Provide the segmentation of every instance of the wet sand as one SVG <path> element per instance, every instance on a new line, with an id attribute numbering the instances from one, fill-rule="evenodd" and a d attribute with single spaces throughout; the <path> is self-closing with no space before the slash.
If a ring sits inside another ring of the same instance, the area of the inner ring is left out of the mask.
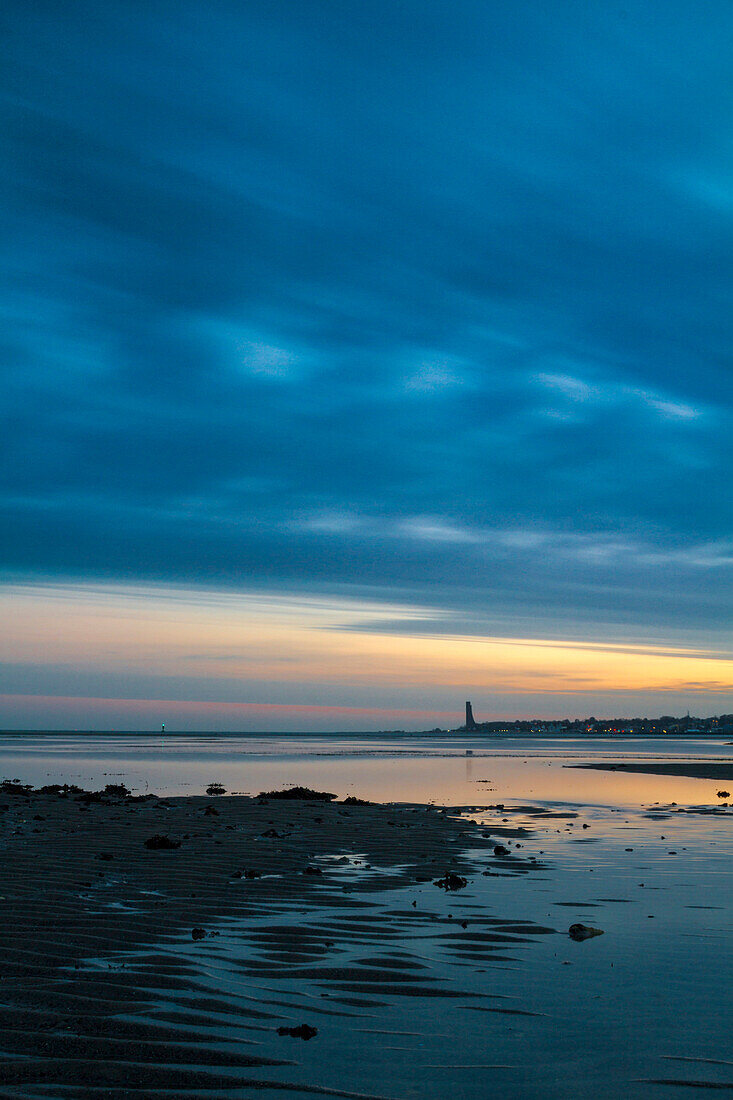
<path id="1" fill-rule="evenodd" d="M 237 796 L 141 797 L 27 790 L 5 783 L 0 788 L 0 852 L 3 949 L 0 971 L 0 1100 L 200 1100 L 322 1095 L 397 1100 L 485 1100 L 645 1099 L 649 1094 L 680 1100 L 693 1088 L 733 1090 L 728 1050 L 729 984 L 724 976 L 730 919 L 730 808 L 655 803 L 637 810 L 524 801 L 446 808 L 416 804 L 358 804 Z M 604 933 L 577 943 L 567 932 L 576 923 Z M 175 848 L 145 847 L 154 836 L 169 838 Z"/>
<path id="2" fill-rule="evenodd" d="M 569 768 L 611 771 L 625 771 L 631 773 L 664 776 L 673 776 L 702 779 L 709 779 L 716 782 L 733 782 L 733 762 L 697 760 L 692 759 L 688 761 L 673 762 L 661 761 L 640 762 L 636 761 L 622 761 L 588 762 L 580 764 L 564 765 Z"/>
<path id="3" fill-rule="evenodd" d="M 474 867 L 463 855 L 468 843 L 490 855 L 494 841 L 456 816 L 430 807 L 367 805 L 229 797 L 135 798 L 17 790 L 6 783 L 0 794 L 0 858 L 3 956 L 0 1001 L 0 1097 L 67 1095 L 87 1098 L 234 1095 L 233 1088 L 285 1089 L 293 1094 L 354 1095 L 304 1082 L 289 1085 L 288 1069 L 303 1040 L 281 1039 L 279 1059 L 262 1054 L 257 1033 L 293 1023 L 291 1011 L 242 998 L 235 1004 L 200 983 L 197 965 L 169 948 L 183 942 L 212 944 L 222 923 L 265 918 L 266 962 L 243 967 L 261 978 L 285 966 L 292 977 L 320 977 L 344 1007 L 311 1007 L 308 1024 L 360 1004 L 392 991 L 440 995 L 407 961 L 381 956 L 379 929 L 370 925 L 369 893 L 379 888 L 429 882 L 448 871 L 464 875 Z M 370 959 L 355 965 L 321 965 L 355 931 L 374 943 Z M 277 914 L 294 905 L 303 913 L 330 911 L 330 926 L 316 933 L 297 923 L 278 922 Z M 344 851 L 358 854 L 358 892 L 329 871 L 330 859 L 337 870 Z M 144 843 L 156 835 L 181 846 L 151 851 Z M 211 1037 L 212 1022 L 220 1029 L 223 1012 L 231 1035 Z"/>

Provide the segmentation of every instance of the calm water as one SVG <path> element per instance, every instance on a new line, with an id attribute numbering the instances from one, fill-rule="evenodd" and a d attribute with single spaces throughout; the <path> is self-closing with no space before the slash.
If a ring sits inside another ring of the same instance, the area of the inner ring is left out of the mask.
<path id="1" fill-rule="evenodd" d="M 709 812 L 721 804 L 716 781 L 572 769 L 568 765 L 596 760 L 733 760 L 733 747 L 722 739 L 666 740 L 609 740 L 304 737 L 61 735 L 0 736 L 1 774 L 39 785 L 62 780 L 92 786 L 122 781 L 139 791 L 199 794 L 212 780 L 248 794 L 296 783 L 382 801 L 429 801 L 472 808 L 465 817 L 496 827 L 500 820 L 525 828 L 519 860 L 536 857 L 543 867 L 525 874 L 480 874 L 480 860 L 466 890 L 448 897 L 429 882 L 369 895 L 369 917 L 379 934 L 339 941 L 338 924 L 345 914 L 284 905 L 267 919 L 222 923 L 219 938 L 193 946 L 189 935 L 161 948 L 199 968 L 199 981 L 232 1005 L 213 1037 L 237 1037 L 237 1004 L 291 1005 L 292 1023 L 314 1018 L 320 1028 L 318 1040 L 298 1046 L 290 1080 L 401 1100 L 487 1100 L 602 1100 L 688 1097 L 703 1088 L 733 1093 L 733 1055 L 729 1034 L 733 984 L 730 939 L 733 928 L 733 811 Z M 261 980 L 243 973 L 242 959 L 257 960 L 264 951 L 273 921 L 308 928 L 335 941 L 328 961 L 343 967 L 378 952 L 414 966 L 439 988 L 462 991 L 455 999 L 380 994 L 374 1007 L 350 1008 L 346 1015 L 314 1016 L 332 995 L 326 982 L 289 978 L 287 966 Z M 504 921 L 508 943 L 494 956 L 471 951 L 470 937 Z M 577 920 L 604 929 L 604 935 L 581 944 L 570 941 L 566 929 Z M 350 861 L 323 870 L 343 877 L 344 889 L 358 890 L 359 866 Z M 283 1055 L 282 1043 L 266 1028 L 253 1037 L 271 1056 Z M 501 801 L 504 812 L 479 809 Z"/>
<path id="2" fill-rule="evenodd" d="M 123 780 L 131 789 L 166 794 L 199 794 L 212 781 L 222 782 L 230 792 L 252 793 L 296 783 L 328 790 L 342 796 L 354 794 L 377 801 L 430 801 L 454 805 L 513 800 L 564 801 L 603 806 L 638 806 L 652 802 L 716 804 L 718 784 L 709 780 L 577 770 L 565 766 L 594 760 L 680 760 L 689 756 L 733 761 L 733 747 L 722 738 L 589 740 L 544 738 L 391 738 L 326 735 L 319 736 L 149 735 L 97 734 L 0 734 L 0 775 L 37 784 L 67 781 L 90 787 Z"/>

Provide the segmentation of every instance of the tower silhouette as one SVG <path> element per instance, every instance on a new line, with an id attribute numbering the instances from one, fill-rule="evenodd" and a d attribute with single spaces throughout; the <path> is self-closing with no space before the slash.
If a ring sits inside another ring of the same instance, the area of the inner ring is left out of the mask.
<path id="1" fill-rule="evenodd" d="M 470 701 L 466 701 L 465 708 L 466 706 L 466 714 L 465 729 L 472 731 L 478 729 L 472 711 L 472 705 Z"/>

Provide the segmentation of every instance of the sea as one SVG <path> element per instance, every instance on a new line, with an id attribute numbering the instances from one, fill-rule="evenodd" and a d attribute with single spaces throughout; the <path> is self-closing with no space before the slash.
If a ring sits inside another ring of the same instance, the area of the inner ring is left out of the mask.
<path id="1" fill-rule="evenodd" d="M 573 766 L 596 762 L 683 762 L 689 758 L 733 761 L 733 743 L 723 737 L 583 738 L 408 734 L 296 733 L 153 733 L 21 731 L 0 733 L 0 777 L 17 778 L 37 786 L 64 781 L 91 789 L 122 781 L 135 793 L 170 795 L 201 794 L 211 782 L 222 783 L 229 793 L 251 794 L 295 784 L 330 791 L 340 797 L 351 795 L 382 802 L 433 802 L 445 805 L 472 804 L 492 793 L 503 801 L 570 802 L 586 805 L 639 807 L 653 802 L 719 804 L 716 783 L 703 779 L 580 769 Z"/>

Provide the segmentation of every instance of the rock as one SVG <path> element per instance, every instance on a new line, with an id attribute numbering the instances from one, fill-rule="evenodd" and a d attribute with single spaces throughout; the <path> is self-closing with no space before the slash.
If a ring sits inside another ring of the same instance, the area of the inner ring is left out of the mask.
<path id="1" fill-rule="evenodd" d="M 572 940 L 579 942 L 604 934 L 603 930 L 587 926 L 577 923 L 570 926 L 568 933 Z"/>
<path id="2" fill-rule="evenodd" d="M 292 1027 L 282 1026 L 277 1029 L 279 1035 L 284 1036 L 289 1036 L 295 1038 L 299 1038 L 305 1041 L 309 1040 L 318 1034 L 318 1029 L 304 1023 L 296 1027 Z"/>
<path id="3" fill-rule="evenodd" d="M 261 836 L 265 838 L 282 838 L 285 834 L 278 833 L 274 828 L 270 828 L 262 833 Z"/>
<path id="4" fill-rule="evenodd" d="M 493 849 L 495 856 L 506 856 L 510 855 L 509 849 L 505 846 L 501 844 L 496 844 Z"/>
<path id="5" fill-rule="evenodd" d="M 434 884 L 440 888 L 450 891 L 458 890 L 466 887 L 468 883 L 466 878 L 457 874 L 448 871 L 442 879 L 435 880 Z"/>
<path id="6" fill-rule="evenodd" d="M 205 816 L 220 816 L 219 811 L 214 808 L 216 807 L 209 805 L 205 807 L 203 812 Z"/>
<path id="7" fill-rule="evenodd" d="M 343 800 L 343 805 L 356 806 L 364 806 L 374 804 L 367 800 L 361 799 L 354 796 L 349 796 Z"/>
<path id="8" fill-rule="evenodd" d="M 309 865 L 304 870 L 304 874 L 311 875 L 320 875 L 323 873 L 321 868 Z"/>
<path id="9" fill-rule="evenodd" d="M 730 792 L 723 790 L 719 790 L 716 795 L 720 798 L 729 798 L 730 796 Z"/>
<path id="10" fill-rule="evenodd" d="M 224 795 L 226 792 L 226 790 L 222 784 L 217 782 L 215 782 L 208 785 L 206 789 L 207 795 L 211 796 L 220 795 Z"/>
<path id="11" fill-rule="evenodd" d="M 192 928 L 192 932 L 191 934 L 192 940 L 198 940 L 202 939 L 206 937 L 206 930 L 200 927 Z"/>
<path id="12" fill-rule="evenodd" d="M 332 793 L 320 792 L 304 787 L 297 786 L 281 791 L 261 792 L 257 797 L 261 799 L 284 800 L 288 800 L 331 801 L 336 799 L 337 795 Z"/>
<path id="13" fill-rule="evenodd" d="M 180 847 L 181 842 L 166 835 L 160 835 L 156 834 L 145 841 L 144 846 L 150 850 L 172 850 Z"/>

